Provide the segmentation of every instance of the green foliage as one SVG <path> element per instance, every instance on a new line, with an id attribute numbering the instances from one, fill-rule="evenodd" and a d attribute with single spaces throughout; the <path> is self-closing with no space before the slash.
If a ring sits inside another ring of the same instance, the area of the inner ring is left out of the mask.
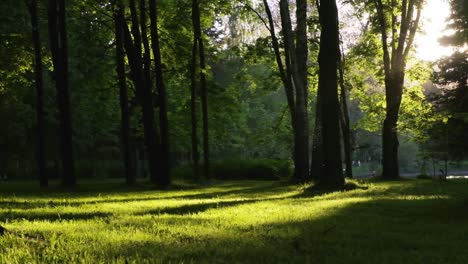
<path id="1" fill-rule="evenodd" d="M 445 181 L 414 180 L 398 182 L 366 182 L 367 189 L 359 188 L 345 192 L 326 193 L 320 192 L 304 192 L 304 187 L 275 182 L 222 182 L 204 188 L 182 184 L 180 190 L 153 191 L 139 185 L 126 189 L 117 182 L 89 182 L 78 187 L 78 192 L 72 193 L 55 187 L 47 193 L 26 183 L 9 183 L 0 185 L 0 218 L 3 225 L 16 234 L 0 237 L 0 263 L 219 263 L 227 260 L 237 263 L 341 263 L 344 259 L 348 263 L 419 263 L 423 262 L 448 263 L 466 263 L 468 259 L 466 250 L 468 182 L 463 180 Z"/>
<path id="2" fill-rule="evenodd" d="M 449 0 L 451 8 L 451 13 L 450 18 L 447 22 L 447 28 L 451 30 L 455 31 L 455 34 L 451 34 L 442 38 L 442 43 L 463 48 L 468 42 L 468 31 L 466 30 L 468 18 L 468 4 L 463 0 Z"/>
<path id="3" fill-rule="evenodd" d="M 458 49 L 450 56 L 443 58 L 437 62 L 437 69 L 433 74 L 433 80 L 442 90 L 441 94 L 433 96 L 432 101 L 437 107 L 438 111 L 445 113 L 445 122 L 440 122 L 428 132 L 431 137 L 431 141 L 425 146 L 429 149 L 443 148 L 446 153 L 450 153 L 451 158 L 460 159 L 468 156 L 468 144 L 466 139 L 466 135 L 468 130 L 468 65 L 466 45 L 468 45 L 468 31 L 466 30 L 467 18 L 467 6 L 466 1 L 454 0 L 449 1 L 451 8 L 451 13 L 448 28 L 454 30 L 454 34 L 446 37 L 442 40 L 446 44 Z"/>
<path id="4" fill-rule="evenodd" d="M 357 104 L 360 113 L 357 114 L 352 111 L 350 117 L 353 122 L 353 127 L 361 129 L 371 132 L 377 132 L 381 130 L 385 112 L 385 95 L 383 83 L 383 68 L 380 64 L 381 53 L 380 42 L 377 34 L 370 32 L 364 32 L 358 44 L 352 48 L 346 57 L 345 71 L 346 73 L 345 77 L 349 83 L 351 88 L 349 96 L 353 104 Z"/>
<path id="5" fill-rule="evenodd" d="M 402 99 L 401 110 L 401 117 L 399 123 L 399 129 L 406 135 L 411 135 L 413 140 L 419 142 L 423 142 L 429 140 L 429 136 L 427 132 L 434 126 L 443 121 L 445 117 L 445 113 L 437 111 L 433 104 L 429 101 L 423 93 L 421 86 L 417 85 L 405 89 L 405 93 Z"/>
<path id="6" fill-rule="evenodd" d="M 384 84 L 383 71 L 383 67 L 381 63 L 381 51 L 379 37 L 375 32 L 370 31 L 364 33 L 360 41 L 356 46 L 352 48 L 347 57 L 347 78 L 352 87 L 350 94 L 351 99 L 359 108 L 361 112 L 358 116 L 350 117 L 355 120 L 354 127 L 371 132 L 379 132 L 382 128 L 386 108 Z M 409 136 L 415 141 L 422 142 L 428 139 L 427 131 L 435 124 L 444 120 L 444 114 L 437 111 L 434 105 L 429 102 L 424 90 L 425 85 L 430 80 L 431 66 L 429 63 L 420 61 L 414 58 L 410 58 L 407 64 L 405 75 L 404 91 L 400 109 L 400 115 L 398 123 L 398 129 L 405 136 Z"/>

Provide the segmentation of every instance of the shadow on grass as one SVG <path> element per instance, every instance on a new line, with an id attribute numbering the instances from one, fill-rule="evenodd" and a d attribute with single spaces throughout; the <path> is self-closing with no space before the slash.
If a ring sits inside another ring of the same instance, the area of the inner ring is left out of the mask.
<path id="1" fill-rule="evenodd" d="M 43 212 L 22 212 L 8 211 L 0 214 L 0 222 L 5 222 L 13 220 L 17 220 L 40 221 L 49 221 L 72 220 L 89 220 L 99 218 L 104 218 L 112 216 L 108 213 L 99 212 L 85 213 L 87 212 L 67 213 Z"/>
<path id="2" fill-rule="evenodd" d="M 145 190 L 141 192 L 132 191 L 122 192 L 118 189 L 112 192 L 104 193 L 98 191 L 91 193 L 86 192 L 80 193 L 51 193 L 51 196 L 44 196 L 44 200 L 23 202 L 14 201 L 13 198 L 4 197 L 0 202 L 0 208 L 14 208 L 29 209 L 64 206 L 79 206 L 89 204 L 118 203 L 131 202 L 139 202 L 160 200 L 167 199 L 182 199 L 186 200 L 195 199 L 200 199 L 221 198 L 234 195 L 239 196 L 263 196 L 269 194 L 273 194 L 286 191 L 288 187 L 296 186 L 285 182 L 276 182 L 264 183 L 263 181 L 259 187 L 257 183 L 248 183 L 243 182 L 231 184 L 222 182 L 216 185 L 204 186 L 200 186 L 191 190 L 202 192 L 200 193 L 181 194 L 176 192 L 178 190 L 160 191 L 151 191 Z M 76 198 L 90 198 L 105 195 L 114 195 L 122 194 L 135 197 L 123 198 L 99 198 L 83 201 L 70 201 Z M 67 198 L 67 201 L 61 202 L 53 201 L 57 198 Z M 212 188 L 227 188 L 227 190 L 209 190 Z M 34 194 L 28 191 L 23 194 L 30 195 Z M 167 193 L 175 193 L 172 195 L 167 195 Z M 203 189 L 208 187 L 208 191 Z M 65 197 L 59 196 L 64 194 Z M 137 197 L 139 196 L 147 196 L 145 197 Z"/>
<path id="3" fill-rule="evenodd" d="M 239 223 L 231 224 L 237 215 L 231 210 L 227 210 L 224 216 L 221 211 L 214 220 L 187 214 L 201 212 L 214 208 L 221 210 L 234 206 L 272 200 L 268 198 L 255 198 L 248 200 L 212 202 L 188 205 L 141 212 L 141 214 L 174 214 L 166 217 L 129 217 L 122 232 L 135 229 L 146 232 L 154 232 L 145 237 L 133 239 L 125 233 L 121 234 L 125 239 L 104 239 L 98 243 L 91 243 L 86 249 L 87 253 L 103 259 L 94 262 L 139 262 L 146 260 L 157 262 L 224 263 L 228 262 L 233 263 L 468 263 L 468 252 L 466 248 L 468 233 L 468 199 L 467 184 L 444 183 L 440 185 L 433 183 L 407 181 L 403 184 L 393 182 L 388 189 L 377 195 L 372 192 L 364 192 L 369 199 L 358 200 L 342 206 L 325 207 L 318 215 L 305 216 L 297 212 L 289 218 L 278 221 L 255 221 L 256 217 L 268 217 L 268 213 L 251 211 L 252 224 Z M 325 191 L 300 194 L 294 197 L 280 198 L 283 211 L 304 201 L 311 207 L 323 201 L 308 198 L 329 193 Z M 107 214 L 92 213 L 64 215 L 66 219 L 77 219 L 77 215 L 81 215 L 82 219 L 105 218 Z M 65 260 L 76 251 L 54 250 L 52 254 L 62 254 L 56 258 Z M 64 219 L 63 215 L 59 218 L 54 214 L 41 214 L 43 219 Z M 446 198 L 428 197 L 429 193 L 437 193 Z M 246 193 L 258 195 L 247 188 Z M 0 216 L 0 220 L 5 220 L 6 213 Z M 260 194 L 271 193 L 264 189 Z M 270 211 L 271 218 L 277 212 Z M 21 213 L 14 217 L 21 218 Z"/>
<path id="4" fill-rule="evenodd" d="M 338 188 L 334 187 L 324 186 L 313 185 L 307 188 L 302 192 L 292 197 L 297 198 L 311 198 L 328 194 L 339 192 L 344 192 L 356 190 L 367 190 L 370 188 L 367 186 L 362 184 L 358 184 L 351 182 L 350 183 L 346 183 L 343 187 Z"/>
<path id="5" fill-rule="evenodd" d="M 170 207 L 152 210 L 148 210 L 140 212 L 135 215 L 143 215 L 150 214 L 154 215 L 167 214 L 179 215 L 194 214 L 200 213 L 212 209 L 221 209 L 234 206 L 247 204 L 251 204 L 262 201 L 269 201 L 274 199 L 250 199 L 252 200 L 229 201 L 209 202 L 207 203 L 191 204 L 174 207 Z"/>
<path id="6" fill-rule="evenodd" d="M 108 255 L 129 259 L 136 258 L 155 258 L 164 262 L 221 262 L 226 259 L 238 263 L 410 263 L 467 263 L 466 238 L 468 234 L 468 210 L 460 199 L 437 199 L 407 200 L 397 198 L 393 199 L 378 199 L 350 204 L 341 208 L 329 208 L 333 212 L 308 220 L 291 220 L 254 225 L 225 226 L 225 232 L 210 232 L 199 234 L 167 232 L 168 240 L 125 241 L 118 245 L 110 245 Z M 202 223 L 187 221 L 188 225 L 203 228 Z"/>

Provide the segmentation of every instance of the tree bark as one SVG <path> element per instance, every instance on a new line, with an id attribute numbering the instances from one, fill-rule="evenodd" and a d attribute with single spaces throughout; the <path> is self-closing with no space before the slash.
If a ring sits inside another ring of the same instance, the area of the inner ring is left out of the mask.
<path id="1" fill-rule="evenodd" d="M 294 45 L 294 40 L 289 9 L 289 4 L 287 0 L 280 0 L 280 8 L 281 22 L 284 36 L 285 62 L 285 70 L 286 74 L 289 78 L 293 92 L 294 98 L 293 130 L 294 148 L 294 156 L 295 170 L 293 176 L 294 182 L 302 182 L 306 181 L 309 175 L 308 135 L 307 104 L 307 47 L 306 24 L 306 19 L 307 5 L 306 1 L 296 0 L 297 7 L 296 12 L 297 20 L 296 45 Z"/>
<path id="2" fill-rule="evenodd" d="M 275 32 L 275 28 L 270 8 L 267 0 L 263 0 L 264 5 L 268 20 L 268 27 L 272 40 L 272 44 L 279 73 L 284 87 L 291 119 L 291 126 L 293 134 L 293 158 L 295 166 L 295 171 L 293 175 L 293 180 L 298 182 L 303 181 L 300 172 L 296 169 L 302 167 L 301 163 L 297 157 L 300 157 L 300 149 L 301 142 L 296 125 L 297 116 L 296 115 L 296 94 L 293 82 L 291 59 L 292 39 L 292 34 L 289 10 L 289 6 L 287 1 L 281 1 L 280 4 L 281 17 L 285 44 L 285 57 L 284 64 L 282 60 L 279 43 Z"/>
<path id="3" fill-rule="evenodd" d="M 399 143 L 398 136 L 398 130 L 397 125 L 402 96 L 403 80 L 404 72 L 396 75 L 392 74 L 390 80 L 386 81 L 390 84 L 386 86 L 386 115 L 383 126 L 382 147 L 382 163 L 383 169 L 382 174 L 382 178 L 387 179 L 396 179 L 400 177 L 398 154 Z"/>
<path id="4" fill-rule="evenodd" d="M 352 165 L 352 159 L 351 136 L 351 131 L 350 126 L 349 113 L 347 101 L 348 97 L 347 96 L 347 91 L 344 79 L 344 59 L 340 49 L 338 51 L 340 56 L 339 63 L 339 75 L 340 97 L 340 103 L 341 109 L 340 113 L 341 119 L 340 125 L 342 131 L 342 135 L 344 148 L 345 170 L 345 176 L 349 178 L 353 178 Z"/>
<path id="5" fill-rule="evenodd" d="M 319 90 L 321 90 L 321 108 L 322 139 L 323 145 L 322 149 L 323 161 L 322 173 L 319 175 L 317 185 L 326 187 L 341 188 L 344 184 L 344 180 L 342 171 L 339 120 L 339 109 L 340 107 L 338 99 L 338 81 L 337 76 L 339 56 L 339 42 L 338 19 L 337 8 L 335 0 L 321 0 L 319 10 L 320 23 L 322 28 L 320 40 L 319 65 Z"/>
<path id="6" fill-rule="evenodd" d="M 117 4 L 117 10 L 115 16 L 116 52 L 116 69 L 118 77 L 119 96 L 121 115 L 121 131 L 122 153 L 125 171 L 126 184 L 130 185 L 135 183 L 136 170 L 132 161 L 133 156 L 130 147 L 130 131 L 129 116 L 128 99 L 126 83 L 124 52 L 124 28 L 126 25 L 124 13 L 124 7 L 123 2 L 119 0 Z"/>
<path id="7" fill-rule="evenodd" d="M 198 10 L 198 4 L 197 0 L 192 0 L 192 13 L 193 37 L 193 41 L 192 56 L 190 64 L 190 72 L 191 82 L 190 91 L 191 97 L 190 101 L 191 117 L 191 143 L 192 151 L 193 175 L 196 181 L 200 180 L 199 169 L 199 161 L 198 144 L 197 121 L 196 102 L 197 80 L 196 82 L 197 76 L 196 72 L 197 66 L 197 60 L 198 42 L 195 25 L 196 27 L 195 17 Z"/>
<path id="8" fill-rule="evenodd" d="M 209 139 L 208 112 L 208 97 L 207 92 L 206 73 L 206 69 L 205 54 L 203 37 L 201 32 L 200 13 L 198 0 L 194 0 L 192 19 L 194 31 L 198 44 L 199 57 L 200 75 L 200 92 L 202 112 L 203 141 L 204 174 L 205 178 L 209 180 L 210 174 L 210 162 Z"/>
<path id="9" fill-rule="evenodd" d="M 160 177 L 159 174 L 160 172 L 158 166 L 160 161 L 159 152 L 157 148 L 156 130 L 154 121 L 153 102 L 151 88 L 145 81 L 142 59 L 142 51 L 141 49 L 142 39 L 139 26 L 140 26 L 136 9 L 135 0 L 130 0 L 130 8 L 132 20 L 132 28 L 133 42 L 127 27 L 125 27 L 125 45 L 131 69 L 131 73 L 135 86 L 139 100 L 142 106 L 143 118 L 144 135 L 147 153 L 147 159 L 150 172 L 150 179 L 154 184 L 158 183 Z"/>
<path id="10" fill-rule="evenodd" d="M 296 155 L 296 165 L 297 163 L 295 174 L 296 180 L 300 182 L 305 182 L 309 175 L 309 132 L 307 112 L 307 94 L 308 90 L 307 71 L 308 45 L 307 47 L 307 0 L 296 0 L 296 22 L 297 26 L 296 31 L 296 42 L 295 51 L 296 61 L 294 69 L 294 78 L 293 78 L 296 89 L 296 113 L 296 130 L 297 136 Z"/>
<path id="11" fill-rule="evenodd" d="M 163 78 L 162 69 L 163 65 L 161 59 L 160 45 L 158 31 L 158 21 L 156 0 L 150 0 L 150 10 L 151 32 L 152 48 L 155 61 L 155 71 L 156 81 L 157 97 L 159 108 L 160 135 L 161 141 L 160 149 L 161 153 L 160 155 L 161 161 L 160 163 L 161 169 L 160 177 L 156 184 L 162 187 L 167 187 L 170 183 L 170 163 L 169 140 L 169 127 L 167 113 L 167 100 L 166 89 Z"/>
<path id="12" fill-rule="evenodd" d="M 283 83 L 290 113 L 291 117 L 292 127 L 294 127 L 295 113 L 295 104 L 294 91 L 289 74 L 287 74 L 285 67 L 281 58 L 280 45 L 275 31 L 275 27 L 273 19 L 269 5 L 267 0 L 263 0 L 264 7 L 267 15 L 270 35 L 272 39 L 272 44 L 275 55 L 275 60 L 276 60 L 282 83 Z"/>
<path id="13" fill-rule="evenodd" d="M 37 139 L 36 156 L 39 176 L 40 186 L 43 187 L 48 187 L 48 178 L 46 170 L 45 143 L 45 126 L 44 97 L 42 67 L 42 61 L 41 46 L 37 12 L 37 0 L 32 0 L 29 4 L 29 8 L 31 19 L 32 35 L 34 50 L 34 66 L 36 93 L 36 107 L 37 129 L 36 131 Z"/>
<path id="14" fill-rule="evenodd" d="M 398 120 L 403 91 L 406 64 L 405 61 L 414 40 L 415 33 L 419 23 L 421 12 L 421 3 L 414 0 L 402 0 L 400 8 L 400 19 L 399 32 L 393 14 L 391 24 L 392 38 L 389 44 L 387 41 L 387 34 L 386 7 L 381 0 L 375 0 L 375 4 L 381 37 L 385 78 L 386 114 L 382 130 L 382 165 L 383 169 L 382 174 L 382 178 L 387 179 L 398 179 L 400 176 L 398 154 L 399 143 L 398 138 Z M 397 1 L 391 1 L 389 9 L 392 10 L 396 9 Z M 416 18 L 412 15 L 417 8 L 417 13 Z M 390 55 L 389 48 L 392 52 Z"/>
<path id="15" fill-rule="evenodd" d="M 54 67 L 54 75 L 56 84 L 58 108 L 59 108 L 61 151 L 63 171 L 63 185 L 70 187 L 74 187 L 76 184 L 76 180 L 74 172 L 73 146 L 72 139 L 72 132 L 71 117 L 68 81 L 68 61 L 67 40 L 66 29 L 65 6 L 65 0 L 49 0 L 49 30 L 51 46 L 52 59 Z"/>
<path id="16" fill-rule="evenodd" d="M 323 150 L 322 119 L 322 89 L 319 87 L 316 98 L 315 126 L 314 126 L 312 143 L 311 158 L 310 178 L 314 181 L 318 181 L 321 174 L 323 174 L 323 153 L 322 155 Z"/>

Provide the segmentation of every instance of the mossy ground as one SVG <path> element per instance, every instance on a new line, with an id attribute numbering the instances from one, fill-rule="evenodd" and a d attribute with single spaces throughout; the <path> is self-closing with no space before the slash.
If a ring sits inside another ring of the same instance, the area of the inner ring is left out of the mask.
<path id="1" fill-rule="evenodd" d="M 0 237 L 0 263 L 263 263 L 468 263 L 468 180 L 437 181 L 427 180 L 407 180 L 391 182 L 359 182 L 367 187 L 343 192 L 324 193 L 305 191 L 305 186 L 269 181 L 217 182 L 204 186 L 178 184 L 179 188 L 163 191 L 150 190 L 142 183 L 133 187 L 126 187 L 117 182 L 84 182 L 72 193 L 53 186 L 46 190 L 40 190 L 35 183 L 18 183 L 2 182 L 0 186 L 0 223 L 14 233 Z"/>

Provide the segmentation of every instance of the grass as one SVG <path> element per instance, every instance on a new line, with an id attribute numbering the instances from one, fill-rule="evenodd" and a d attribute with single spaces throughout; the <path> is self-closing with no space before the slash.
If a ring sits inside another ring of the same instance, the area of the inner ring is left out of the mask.
<path id="1" fill-rule="evenodd" d="M 324 193 L 305 191 L 305 187 L 270 181 L 217 182 L 205 187 L 182 184 L 176 189 L 164 191 L 149 190 L 143 184 L 129 188 L 117 182 L 90 182 L 81 184 L 77 191 L 68 193 L 55 186 L 47 190 L 39 190 L 34 183 L 0 183 L 0 223 L 14 233 L 0 236 L 0 263 L 370 263 L 468 263 L 468 180 L 437 181 L 427 180 L 408 180 L 391 182 L 359 182 L 369 188 L 344 192 Z"/>

